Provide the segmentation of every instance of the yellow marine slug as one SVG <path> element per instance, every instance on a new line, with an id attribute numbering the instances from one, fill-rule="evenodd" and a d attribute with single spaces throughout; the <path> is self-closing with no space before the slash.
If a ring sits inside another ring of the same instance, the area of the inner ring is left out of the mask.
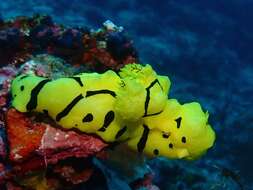
<path id="1" fill-rule="evenodd" d="M 208 123 L 208 114 L 203 112 L 199 104 L 195 103 L 180 105 L 176 100 L 168 99 L 168 94 L 170 87 L 170 81 L 168 77 L 157 75 L 150 65 L 128 64 L 118 74 L 110 70 L 102 74 L 94 73 L 82 73 L 71 77 L 61 78 L 53 80 L 33 75 L 21 75 L 16 77 L 12 82 L 11 91 L 13 99 L 11 105 L 21 112 L 40 112 L 48 115 L 64 128 L 76 128 L 83 132 L 95 134 L 99 136 L 106 142 L 123 141 L 132 149 L 144 154 L 164 156 L 170 158 L 183 158 L 192 159 L 196 158 L 202 154 L 213 145 L 215 135 L 212 129 Z"/>
<path id="2" fill-rule="evenodd" d="M 171 158 L 185 158 L 190 160 L 195 159 L 202 155 L 206 150 L 212 146 L 215 139 L 215 134 L 211 127 L 208 123 L 208 113 L 204 113 L 201 108 L 200 104 L 194 102 L 181 105 L 174 99 L 169 99 L 165 108 L 163 112 L 158 115 L 145 118 L 141 126 L 132 134 L 132 138 L 128 141 L 128 145 L 133 148 L 137 148 L 138 152 L 143 152 L 149 155 L 153 155 L 157 156 L 160 155 Z"/>

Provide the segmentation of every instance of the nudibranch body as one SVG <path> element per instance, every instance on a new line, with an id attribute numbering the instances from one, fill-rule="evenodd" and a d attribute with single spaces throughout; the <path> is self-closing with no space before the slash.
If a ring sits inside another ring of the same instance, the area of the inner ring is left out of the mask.
<path id="1" fill-rule="evenodd" d="M 102 74 L 94 73 L 84 73 L 68 78 L 61 78 L 53 80 L 32 75 L 22 75 L 13 80 L 12 85 L 12 91 L 13 99 L 12 104 L 18 111 L 25 112 L 31 111 L 44 112 L 54 119 L 57 123 L 65 128 L 75 128 L 87 133 L 94 133 L 98 135 L 104 140 L 108 142 L 112 142 L 119 139 L 119 134 L 127 131 L 125 126 L 128 121 L 131 114 L 136 120 L 145 115 L 154 114 L 161 111 L 165 105 L 167 94 L 162 88 L 168 89 L 167 85 L 169 80 L 165 77 L 161 77 L 161 84 L 158 77 L 149 65 L 145 67 L 137 65 L 132 65 L 125 68 L 120 74 L 125 75 L 121 77 L 112 71 L 108 71 Z M 149 73 L 149 77 L 145 77 Z"/>
<path id="2" fill-rule="evenodd" d="M 170 81 L 167 76 L 163 76 L 157 75 L 150 65 L 143 66 L 136 64 L 125 65 L 118 74 L 112 71 L 108 71 L 102 74 L 94 73 L 84 73 L 66 78 L 61 78 L 53 80 L 33 75 L 21 75 L 15 78 L 12 82 L 11 91 L 13 98 L 12 104 L 19 112 L 28 112 L 32 111 L 46 113 L 60 125 L 65 128 L 76 128 L 83 132 L 99 135 L 105 142 L 123 141 L 133 150 L 150 155 L 159 155 L 171 158 L 186 158 L 191 159 L 196 158 L 212 146 L 215 136 L 213 131 L 208 123 L 208 115 L 203 112 L 199 104 L 193 103 L 181 105 L 175 100 L 168 99 L 168 94 L 170 86 Z"/>
<path id="3" fill-rule="evenodd" d="M 215 139 L 215 134 L 211 127 L 208 123 L 208 113 L 203 112 L 200 105 L 196 102 L 188 103 L 180 105 L 177 100 L 173 99 L 169 99 L 165 108 L 163 112 L 158 115 L 145 118 L 141 125 L 135 132 L 132 136 L 131 140 L 128 141 L 128 145 L 139 152 L 144 152 L 144 153 L 152 156 L 156 156 L 160 155 L 171 158 L 185 158 L 190 160 L 195 159 L 204 154 L 206 150 L 212 146 Z M 139 140 L 141 135 L 142 142 Z"/>

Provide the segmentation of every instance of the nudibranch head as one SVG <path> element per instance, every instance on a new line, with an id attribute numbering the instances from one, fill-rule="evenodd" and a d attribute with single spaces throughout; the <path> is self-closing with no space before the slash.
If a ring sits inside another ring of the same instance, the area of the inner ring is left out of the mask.
<path id="1" fill-rule="evenodd" d="M 188 153 L 185 156 L 186 159 L 193 159 L 197 158 L 206 152 L 208 148 L 212 147 L 214 143 L 215 139 L 215 133 L 208 122 L 209 113 L 203 111 L 199 103 L 195 102 L 191 103 L 183 104 L 174 114 L 174 126 L 172 126 L 171 135 L 171 139 L 175 146 L 181 149 L 186 149 Z"/>
<path id="2" fill-rule="evenodd" d="M 122 68 L 119 74 L 122 80 L 122 84 L 117 94 L 117 98 L 115 108 L 124 120 L 128 120 L 135 121 L 143 117 L 151 115 L 158 114 L 163 111 L 167 101 L 167 96 L 170 86 L 170 81 L 167 76 L 163 76 L 157 75 L 150 65 L 143 66 L 139 64 L 129 64 Z"/>
<path id="3" fill-rule="evenodd" d="M 163 113 L 156 116 L 152 116 L 144 119 L 144 122 L 147 127 L 149 127 L 149 133 L 148 138 L 146 142 L 144 152 L 149 155 L 157 155 L 166 157 L 171 158 L 182 158 L 186 159 L 191 160 L 195 159 L 204 154 L 209 148 L 213 146 L 215 139 L 215 134 L 212 128 L 208 123 L 208 113 L 203 112 L 200 105 L 196 102 L 180 105 L 176 100 L 172 99 L 168 101 Z"/>
<path id="4" fill-rule="evenodd" d="M 38 89 L 44 82 L 48 81 L 41 77 L 35 77 L 32 75 L 19 75 L 19 76 L 15 78 L 12 82 L 11 89 L 12 98 L 13 98 L 12 102 L 12 106 L 16 108 L 17 110 L 21 112 L 25 112 L 29 111 L 33 109 L 34 102 L 30 101 L 32 100 L 31 96 L 33 96 L 36 92 L 36 85 Z"/>

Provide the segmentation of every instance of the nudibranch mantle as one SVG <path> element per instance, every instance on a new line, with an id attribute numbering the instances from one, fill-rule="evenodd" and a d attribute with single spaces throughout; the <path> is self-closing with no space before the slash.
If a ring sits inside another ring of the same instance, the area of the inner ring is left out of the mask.
<path id="1" fill-rule="evenodd" d="M 139 134 L 142 134 L 142 137 L 146 135 L 147 137 L 145 144 L 139 151 L 144 152 L 149 155 L 160 155 L 171 158 L 185 158 L 189 160 L 192 160 L 197 158 L 204 154 L 208 148 L 212 147 L 215 139 L 215 134 L 211 127 L 208 123 L 208 113 L 203 111 L 199 103 L 195 102 L 183 104 L 184 105 L 179 104 L 177 100 L 173 99 L 169 99 L 164 110 L 161 114 L 154 116 L 145 118 L 143 124 L 143 128 L 135 131 L 135 132 L 132 136 L 137 138 L 133 138 L 128 142 L 130 147 L 134 148 L 139 141 Z"/>
<path id="2" fill-rule="evenodd" d="M 33 75 L 19 75 L 12 81 L 11 90 L 13 99 L 12 106 L 21 112 L 39 112 L 47 114 L 57 123 L 67 129 L 76 128 L 83 132 L 95 134 L 102 138 L 105 142 L 123 141 L 131 148 L 141 153 L 164 156 L 170 158 L 181 158 L 194 159 L 202 154 L 213 145 L 216 136 L 208 123 L 208 114 L 203 112 L 198 103 L 192 103 L 181 105 L 175 100 L 168 99 L 168 95 L 170 87 L 170 79 L 166 76 L 157 75 L 150 65 L 129 64 L 122 68 L 119 73 L 109 70 L 102 74 L 94 73 L 81 73 L 72 77 L 61 78 L 53 80 L 46 78 Z"/>

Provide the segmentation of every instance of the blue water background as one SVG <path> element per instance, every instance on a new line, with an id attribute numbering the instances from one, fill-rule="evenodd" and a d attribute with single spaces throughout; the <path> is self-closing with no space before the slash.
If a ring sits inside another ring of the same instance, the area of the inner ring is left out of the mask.
<path id="1" fill-rule="evenodd" d="M 239 172 L 243 182 L 250 188 L 253 184 L 253 166 L 252 162 L 253 138 L 253 25 L 253 0 L 197 0 L 193 1 L 185 0 L 162 0 L 158 1 L 150 0 L 142 0 L 138 1 L 130 0 L 96 0 L 91 1 L 85 0 L 43 0 L 34 1 L 30 0 L 2 0 L 0 4 L 0 13 L 4 19 L 20 15 L 31 15 L 35 13 L 45 13 L 51 15 L 55 22 L 70 26 L 88 26 L 97 29 L 105 20 L 109 19 L 118 25 L 123 26 L 133 40 L 142 62 L 152 64 L 159 73 L 167 75 L 172 79 L 172 88 L 169 96 L 178 99 L 182 102 L 199 101 L 210 114 L 210 121 L 217 133 L 217 141 L 215 146 L 204 159 L 209 159 L 211 163 L 218 164 Z"/>

